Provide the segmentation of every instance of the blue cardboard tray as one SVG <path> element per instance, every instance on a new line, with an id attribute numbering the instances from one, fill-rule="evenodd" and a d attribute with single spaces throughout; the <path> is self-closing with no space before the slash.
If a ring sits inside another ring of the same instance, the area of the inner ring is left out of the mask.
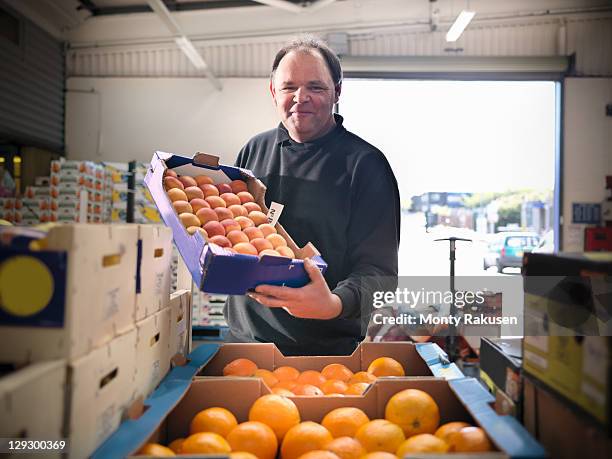
<path id="1" fill-rule="evenodd" d="M 209 175 L 217 185 L 238 179 L 246 181 L 258 203 L 265 210 L 263 199 L 265 188 L 248 170 L 230 166 L 220 165 L 208 159 L 217 157 L 207 155 L 195 156 L 191 158 L 158 151 L 154 154 L 144 181 L 149 190 L 165 224 L 172 229 L 174 241 L 196 284 L 203 292 L 241 295 L 261 284 L 282 285 L 292 287 L 300 287 L 309 283 L 309 277 L 304 268 L 303 260 L 266 255 L 261 257 L 250 255 L 232 253 L 214 244 L 208 244 L 201 234 L 189 235 L 179 219 L 163 187 L 163 177 L 166 169 L 172 169 L 180 175 Z M 296 255 L 311 258 L 323 273 L 328 266 L 311 243 L 302 248 L 296 247 Z M 278 224 L 279 232 L 285 232 Z M 290 246 L 294 243 L 287 238 Z"/>

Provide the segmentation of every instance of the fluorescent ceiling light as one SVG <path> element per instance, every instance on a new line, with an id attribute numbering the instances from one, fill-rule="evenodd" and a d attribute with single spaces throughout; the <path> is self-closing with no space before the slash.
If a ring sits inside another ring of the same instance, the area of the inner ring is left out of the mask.
<path id="1" fill-rule="evenodd" d="M 462 10 L 449 30 L 446 35 L 446 42 L 453 42 L 457 41 L 465 29 L 474 17 L 476 13 L 471 11 Z"/>

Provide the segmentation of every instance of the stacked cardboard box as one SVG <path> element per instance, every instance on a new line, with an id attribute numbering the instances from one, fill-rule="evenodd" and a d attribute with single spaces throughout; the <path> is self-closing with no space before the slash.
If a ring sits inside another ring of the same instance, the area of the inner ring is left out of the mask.
<path id="1" fill-rule="evenodd" d="M 143 182 L 150 164 L 137 162 L 134 169 L 135 179 L 135 186 L 134 191 L 135 195 L 134 202 L 134 222 L 139 223 L 162 223 L 161 218 L 151 194 Z"/>
<path id="2" fill-rule="evenodd" d="M 116 223 L 127 221 L 127 209 L 128 179 L 129 174 L 127 163 L 106 162 L 105 167 L 107 176 L 110 177 L 110 188 L 107 194 L 110 195 L 110 201 L 108 207 L 110 216 L 108 221 Z"/>
<path id="3" fill-rule="evenodd" d="M 60 360 L 66 382 L 66 392 L 59 397 L 61 409 L 44 414 L 51 419 L 60 419 L 61 435 L 49 428 L 45 434 L 53 438 L 67 437 L 71 441 L 69 457 L 87 457 L 117 428 L 127 408 L 135 399 L 147 397 L 169 370 L 173 352 L 188 353 L 189 346 L 185 323 L 189 319 L 190 293 L 181 291 L 170 301 L 170 278 L 171 232 L 163 226 L 69 224 L 52 228 L 38 245 L 46 249 L 38 252 L 15 243 L 0 247 L 0 258 L 4 274 L 12 280 L 3 291 L 4 308 L 0 310 L 0 363 L 37 368 L 36 363 Z M 40 407 L 25 404 L 18 407 L 34 421 L 40 417 Z M 2 430 L 1 437 L 18 437 L 22 431 Z M 31 395 L 34 401 L 41 388 L 33 386 Z M 0 398 L 6 395 L 3 384 L 0 378 Z"/>
<path id="4" fill-rule="evenodd" d="M 194 285 L 193 294 L 193 327 L 202 326 L 227 327 L 227 323 L 223 314 L 223 309 L 227 296 L 218 294 L 210 294 L 200 291 Z"/>

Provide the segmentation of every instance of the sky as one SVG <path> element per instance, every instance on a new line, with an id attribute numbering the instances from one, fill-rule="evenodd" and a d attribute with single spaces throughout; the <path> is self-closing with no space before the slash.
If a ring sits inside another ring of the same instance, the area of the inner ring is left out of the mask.
<path id="1" fill-rule="evenodd" d="M 448 191 L 477 192 L 527 188 L 541 190 L 552 190 L 554 182 L 555 132 L 555 82 L 443 81 L 346 79 L 343 83 L 339 106 L 345 127 L 379 148 L 389 160 L 398 181 L 402 200 L 427 191 Z"/>

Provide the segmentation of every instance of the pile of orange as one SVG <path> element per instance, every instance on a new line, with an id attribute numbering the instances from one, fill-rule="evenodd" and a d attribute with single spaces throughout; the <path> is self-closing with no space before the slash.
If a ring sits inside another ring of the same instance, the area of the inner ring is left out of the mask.
<path id="1" fill-rule="evenodd" d="M 221 407 L 208 408 L 196 414 L 190 425 L 190 437 L 173 440 L 167 447 L 158 444 L 148 443 L 138 453 L 161 457 L 185 454 L 222 454 L 234 459 L 275 459 L 280 451 L 280 459 L 391 459 L 413 453 L 480 452 L 492 451 L 492 445 L 483 430 L 463 422 L 452 422 L 439 426 L 440 415 L 438 406 L 432 397 L 422 390 L 407 389 L 394 394 L 388 401 L 385 408 L 385 419 L 370 419 L 360 408 L 344 407 L 335 409 L 326 414 L 320 422 L 302 421 L 298 408 L 291 399 L 277 394 L 269 394 L 258 398 L 249 410 L 248 421 L 239 423 L 231 412 Z M 308 373 L 307 380 L 317 376 L 312 373 Z M 281 375 L 290 372 L 284 369 Z"/>
<path id="2" fill-rule="evenodd" d="M 291 366 L 281 366 L 272 371 L 258 368 L 256 364 L 250 360 L 245 358 L 236 359 L 226 365 L 223 370 L 223 376 L 259 377 L 276 395 L 293 396 L 337 396 L 362 395 L 378 377 L 391 376 L 405 376 L 404 367 L 397 361 L 389 357 L 381 357 L 376 359 L 369 365 L 368 370 L 355 373 L 342 364 L 335 363 L 325 366 L 321 371 L 313 370 L 306 370 L 302 372 Z"/>

